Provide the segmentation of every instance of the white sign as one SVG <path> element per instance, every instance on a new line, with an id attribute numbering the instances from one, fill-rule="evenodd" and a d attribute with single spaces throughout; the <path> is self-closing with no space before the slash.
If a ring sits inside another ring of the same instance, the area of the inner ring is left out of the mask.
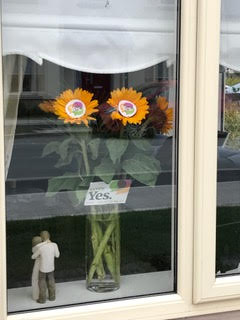
<path id="1" fill-rule="evenodd" d="M 107 184 L 103 182 L 94 182 L 90 183 L 90 186 L 86 195 L 85 201 L 84 204 L 86 206 L 93 205 L 116 204 L 124 203 L 126 202 L 129 191 L 131 184 L 132 181 L 127 179 L 122 179 L 124 180 L 113 180 L 108 184 Z"/>

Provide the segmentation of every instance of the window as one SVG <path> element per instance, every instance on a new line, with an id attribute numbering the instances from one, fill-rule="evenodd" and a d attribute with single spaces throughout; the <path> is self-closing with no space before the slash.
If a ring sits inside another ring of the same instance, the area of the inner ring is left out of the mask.
<path id="1" fill-rule="evenodd" d="M 100 3 L 92 8 L 83 2 L 74 2 L 71 8 L 63 3 L 50 6 L 9 2 L 3 4 L 3 50 L 5 62 L 3 72 L 4 97 L 6 112 L 5 146 L 7 267 L 8 313 L 133 297 L 176 292 L 177 188 L 178 99 L 179 75 L 178 47 L 179 1 L 137 2 L 129 4 L 128 15 L 123 4 L 116 1 Z M 59 18 L 66 24 L 64 28 L 58 25 Z M 70 35 L 68 30 L 73 23 L 75 29 Z M 97 15 L 97 26 L 92 19 L 93 15 Z M 33 20 L 26 29 L 25 21 Z M 76 11 L 81 17 L 76 22 Z M 46 9 L 50 19 L 45 19 Z M 47 38 L 43 28 L 49 32 Z M 63 12 L 56 12 L 56 6 Z"/>
<path id="2" fill-rule="evenodd" d="M 237 97 L 237 92 L 231 93 L 232 81 L 238 77 L 237 63 L 229 65 L 233 52 L 227 37 L 237 37 L 238 31 L 236 1 L 203 0 L 164 1 L 160 0 L 125 3 L 116 1 L 76 1 L 70 4 L 49 3 L 3 1 L 3 23 L 2 30 L 5 151 L 1 149 L 1 210 L 5 215 L 0 219 L 1 241 L 0 278 L 1 298 L 0 318 L 6 320 L 43 318 L 54 319 L 105 319 L 109 317 L 116 319 L 176 318 L 239 309 L 239 275 L 232 272 L 237 264 L 237 254 L 232 244 L 238 236 L 237 232 L 224 242 L 227 227 L 237 230 L 235 208 L 218 208 L 218 219 L 216 213 L 217 204 L 222 198 L 224 182 L 237 186 L 236 170 L 222 162 L 221 152 L 227 150 L 231 132 L 227 128 L 228 98 Z M 130 117 L 111 101 L 118 95 L 131 88 L 134 94 L 141 93 L 149 108 L 164 102 L 166 114 L 174 115 L 167 131 L 156 137 L 155 131 L 142 134 L 140 145 L 137 127 L 148 120 L 148 112 L 139 125 L 131 125 L 126 137 L 106 130 L 108 116 L 114 112 L 127 123 L 123 131 L 129 126 L 129 119 L 136 115 L 137 103 L 125 98 L 121 101 L 129 103 L 134 115 Z M 41 304 L 31 300 L 30 278 L 32 270 L 31 259 L 31 238 L 44 230 L 50 231 L 51 240 L 59 245 L 60 257 L 55 259 L 56 300 Z M 90 125 L 67 125 L 51 111 L 66 96 L 77 88 L 81 88 L 94 95 L 84 102 L 78 97 L 65 103 L 65 118 L 80 122 L 79 112 L 86 112 L 87 101 L 93 109 L 101 106 L 104 110 L 102 118 L 100 112 L 92 112 Z M 134 163 L 146 163 L 137 172 L 126 165 L 128 158 L 137 153 Z M 112 204 L 108 202 L 110 192 L 121 191 Z M 107 272 L 107 286 L 98 285 Z M 134 202 L 135 193 L 140 191 L 145 193 Z M 219 42 L 222 9 L 221 56 Z M 81 175 L 82 186 L 72 184 Z M 117 290 L 97 293 L 86 289 L 86 282 L 89 289 L 101 291 Z M 68 127 L 82 129 L 78 131 L 64 131 Z M 85 8 L 79 20 L 78 8 Z M 77 135 L 81 140 L 79 146 L 74 142 Z M 12 265 L 17 265 L 18 272 L 14 274 Z M 225 17 L 230 17 L 230 24 L 225 24 Z M 228 221 L 221 220 L 226 211 Z M 87 282 L 83 273 L 87 266 Z M 101 205 L 91 205 L 101 200 Z M 119 242 L 122 250 L 119 258 Z M 84 144 L 90 151 L 85 153 Z M 231 108 L 237 104 L 231 101 Z M 2 146 L 4 138 L 1 130 Z M 85 264 L 85 251 L 88 257 Z M 123 156 L 121 163 L 116 162 Z M 91 207 L 95 208 L 90 216 Z"/>

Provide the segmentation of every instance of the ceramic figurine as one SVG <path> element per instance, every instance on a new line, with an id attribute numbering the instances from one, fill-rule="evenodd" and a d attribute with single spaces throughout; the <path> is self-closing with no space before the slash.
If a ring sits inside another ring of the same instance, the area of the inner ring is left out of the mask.
<path id="1" fill-rule="evenodd" d="M 40 257 L 37 257 L 35 260 L 32 273 L 32 296 L 34 300 L 37 300 L 39 297 L 39 287 L 38 283 L 39 273 L 40 261 Z M 43 243 L 41 237 L 39 236 L 34 236 L 32 240 L 32 253 L 34 254 L 42 244 Z"/>
<path id="2" fill-rule="evenodd" d="M 55 282 L 54 274 L 55 266 L 55 258 L 58 258 L 60 255 L 59 250 L 57 244 L 50 241 L 50 235 L 48 231 L 42 231 L 40 234 L 41 241 L 40 243 L 38 237 L 34 237 L 35 240 L 34 245 L 37 241 L 37 243 L 33 248 L 33 252 L 32 259 L 36 259 L 33 270 L 33 278 L 34 282 L 33 291 L 33 296 L 35 299 L 38 292 L 35 287 L 36 285 L 36 278 L 38 278 L 38 283 L 39 295 L 36 300 L 39 303 L 46 303 L 47 291 L 48 289 L 48 296 L 50 301 L 54 301 L 56 297 Z"/>

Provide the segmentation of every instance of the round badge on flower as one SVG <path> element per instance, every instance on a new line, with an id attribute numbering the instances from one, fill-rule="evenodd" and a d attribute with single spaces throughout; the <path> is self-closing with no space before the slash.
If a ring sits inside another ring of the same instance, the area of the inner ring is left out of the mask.
<path id="1" fill-rule="evenodd" d="M 76 99 L 75 99 L 68 102 L 65 108 L 66 113 L 72 118 L 76 119 L 80 118 L 84 116 L 86 112 L 86 107 L 83 101 Z"/>
<path id="2" fill-rule="evenodd" d="M 63 92 L 56 100 L 54 104 L 54 112 L 58 117 L 60 119 L 64 120 L 65 123 L 78 124 L 84 123 L 87 127 L 90 120 L 94 120 L 96 119 L 90 115 L 99 111 L 95 108 L 99 105 L 97 100 L 92 100 L 93 94 L 87 91 L 80 88 L 78 88 L 73 91 L 69 89 Z"/>
<path id="3" fill-rule="evenodd" d="M 148 112 L 149 106 L 146 98 L 142 97 L 142 93 L 137 91 L 132 88 L 127 89 L 125 88 L 120 89 L 122 90 L 118 89 L 111 92 L 111 96 L 108 100 L 107 103 L 111 105 L 114 109 L 110 116 L 114 120 L 120 120 L 125 127 L 128 123 L 133 124 L 140 124 L 145 117 Z"/>

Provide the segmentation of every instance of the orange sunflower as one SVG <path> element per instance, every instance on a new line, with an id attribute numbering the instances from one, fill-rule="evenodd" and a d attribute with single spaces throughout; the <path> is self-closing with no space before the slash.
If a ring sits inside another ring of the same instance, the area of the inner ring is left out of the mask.
<path id="1" fill-rule="evenodd" d="M 173 127 L 173 108 L 168 108 L 169 104 L 166 98 L 161 96 L 158 96 L 156 100 L 156 104 L 152 105 L 150 111 L 150 119 L 151 117 L 153 127 L 159 132 L 163 134 L 167 134 Z"/>
<path id="2" fill-rule="evenodd" d="M 58 117 L 60 119 L 64 120 L 64 123 L 79 124 L 84 123 L 87 127 L 90 120 L 94 120 L 96 119 L 90 115 L 99 111 L 95 108 L 99 105 L 97 100 L 92 100 L 93 94 L 87 91 L 80 88 L 78 88 L 73 91 L 69 89 L 65 91 L 55 100 L 54 105 L 54 112 Z"/>
<path id="3" fill-rule="evenodd" d="M 108 99 L 107 103 L 111 105 L 115 109 L 111 114 L 111 118 L 114 120 L 120 120 L 125 127 L 127 123 L 134 124 L 140 124 L 145 117 L 148 112 L 149 106 L 146 98 L 142 97 L 142 93 L 136 91 L 131 88 L 127 89 L 125 88 L 120 89 L 122 90 L 118 89 L 111 92 L 111 98 Z"/>
<path id="4" fill-rule="evenodd" d="M 50 101 L 52 100 L 48 101 L 43 101 L 43 102 L 39 104 L 39 108 L 43 111 L 47 113 L 54 113 L 54 101 Z"/>

